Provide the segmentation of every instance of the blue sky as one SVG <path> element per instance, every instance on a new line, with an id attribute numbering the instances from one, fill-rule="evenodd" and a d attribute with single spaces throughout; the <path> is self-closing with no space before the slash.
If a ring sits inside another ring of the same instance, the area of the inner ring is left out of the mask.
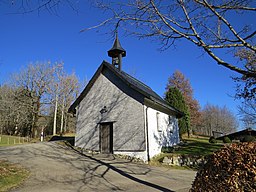
<path id="1" fill-rule="evenodd" d="M 113 41 L 110 37 L 94 30 L 80 33 L 80 30 L 99 23 L 102 19 L 100 14 L 85 3 L 80 5 L 78 13 L 65 6 L 60 8 L 57 15 L 51 14 L 47 12 L 24 14 L 6 14 L 15 11 L 13 8 L 5 5 L 0 5 L 0 82 L 1 84 L 8 80 L 10 74 L 19 71 L 24 66 L 31 62 L 42 61 L 63 61 L 65 69 L 69 72 L 75 72 L 81 81 L 89 80 L 103 60 L 111 62 L 111 58 L 107 57 L 107 51 L 112 47 Z M 147 84 L 161 96 L 163 96 L 168 77 L 176 70 L 179 70 L 189 79 L 194 90 L 194 96 L 200 103 L 202 107 L 208 102 L 212 104 L 221 106 L 225 105 L 237 115 L 237 106 L 240 102 L 235 100 L 229 95 L 234 95 L 235 91 L 235 84 L 230 77 L 237 74 L 217 65 L 214 61 L 193 45 L 182 40 L 175 49 L 171 48 L 163 52 L 157 50 L 160 46 L 155 42 L 148 40 L 139 40 L 133 37 L 124 36 L 119 31 L 119 38 L 123 47 L 127 51 L 127 55 L 123 60 L 123 70 Z M 237 22 L 242 22 L 238 17 Z M 229 59 L 233 59 L 223 55 Z"/>

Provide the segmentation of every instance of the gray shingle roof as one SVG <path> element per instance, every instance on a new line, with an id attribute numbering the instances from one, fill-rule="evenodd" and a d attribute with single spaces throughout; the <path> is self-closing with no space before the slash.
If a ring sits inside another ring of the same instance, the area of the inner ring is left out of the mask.
<path id="1" fill-rule="evenodd" d="M 106 67 L 116 74 L 119 78 L 125 82 L 129 86 L 137 91 L 152 101 L 157 103 L 162 106 L 176 113 L 178 117 L 182 117 L 183 113 L 171 106 L 161 97 L 156 93 L 148 86 L 142 82 L 128 74 L 123 71 L 120 71 L 116 68 L 104 60 L 103 62 L 86 87 L 77 99 L 71 106 L 68 111 L 73 111 L 75 108 L 81 101 L 85 96 L 96 79 L 103 69 L 103 67 Z"/>

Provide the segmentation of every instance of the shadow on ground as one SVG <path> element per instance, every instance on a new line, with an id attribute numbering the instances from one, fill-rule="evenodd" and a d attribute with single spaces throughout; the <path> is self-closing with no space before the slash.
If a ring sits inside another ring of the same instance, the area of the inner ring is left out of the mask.
<path id="1" fill-rule="evenodd" d="M 127 172 L 120 169 L 116 167 L 110 163 L 107 163 L 103 161 L 87 155 L 82 153 L 73 147 L 69 145 L 68 146 L 68 147 L 82 156 L 83 156 L 92 160 L 98 163 L 99 163 L 100 166 L 105 166 L 108 168 L 103 172 L 102 176 L 101 174 L 102 178 L 104 178 L 104 176 L 110 169 L 123 176 L 126 177 L 126 178 L 139 183 L 147 186 L 161 191 L 172 192 L 174 192 L 173 191 L 163 187 L 155 184 L 153 183 L 148 182 L 144 180 L 142 180 L 133 176 Z M 142 173 L 145 175 L 147 174 L 147 172 Z M 148 173 L 150 171 L 150 169 L 148 169 Z M 130 161 L 127 163 L 131 163 Z M 113 156 L 112 156 L 113 158 L 115 157 Z"/>
<path id="2" fill-rule="evenodd" d="M 49 142 L 56 141 L 67 141 L 70 145 L 74 146 L 75 141 L 75 137 L 73 136 L 52 136 L 50 140 L 49 141 Z"/>
<path id="3" fill-rule="evenodd" d="M 15 163 L 19 163 L 31 170 L 31 177 L 19 188 L 12 191 L 24 191 L 28 192 L 37 191 L 75 191 L 79 192 L 86 191 L 162 191 L 171 192 L 178 189 L 189 188 L 195 175 L 195 172 L 181 170 L 171 170 L 153 167 L 143 164 L 136 164 L 126 160 L 100 154 L 96 155 L 88 154 L 84 154 L 74 148 L 70 145 L 60 145 L 55 142 L 48 142 L 44 143 L 40 143 L 9 147 L 4 147 L 0 148 L 0 159 L 6 159 Z"/>

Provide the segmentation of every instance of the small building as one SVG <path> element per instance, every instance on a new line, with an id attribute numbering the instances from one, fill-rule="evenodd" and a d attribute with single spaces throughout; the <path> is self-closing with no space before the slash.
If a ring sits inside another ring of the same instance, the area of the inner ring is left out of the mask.
<path id="1" fill-rule="evenodd" d="M 247 136 L 252 136 L 256 137 L 256 131 L 251 128 L 248 128 L 246 129 L 232 133 L 216 138 L 219 140 L 223 140 L 224 137 L 228 137 L 231 140 L 238 140 L 243 141 L 243 139 Z"/>
<path id="2" fill-rule="evenodd" d="M 212 131 L 212 134 L 214 138 L 217 138 L 223 136 L 223 132 L 219 131 Z"/>
<path id="3" fill-rule="evenodd" d="M 183 117 L 182 113 L 167 103 L 148 86 L 123 71 L 122 70 L 122 58 L 126 56 L 126 52 L 121 46 L 117 36 L 113 46 L 108 52 L 108 56 L 112 57 L 112 65 L 104 60 L 80 95 L 68 110 L 76 115 L 76 129 L 75 146 L 88 150 L 98 151 L 104 153 L 122 154 L 148 161 L 154 156 L 160 153 L 163 146 L 172 146 L 179 143 L 179 137 L 178 118 Z"/>

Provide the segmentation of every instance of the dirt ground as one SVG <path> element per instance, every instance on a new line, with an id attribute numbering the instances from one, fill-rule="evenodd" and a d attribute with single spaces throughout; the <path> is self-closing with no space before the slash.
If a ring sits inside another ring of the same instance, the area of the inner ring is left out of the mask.
<path id="1" fill-rule="evenodd" d="M 100 155 L 82 154 L 66 146 L 59 145 L 54 142 L 45 142 L 43 143 L 30 144 L 7 147 L 0 147 L 0 160 L 7 160 L 13 163 L 18 163 L 30 170 L 31 174 L 28 180 L 25 181 L 22 186 L 21 186 L 11 191 L 32 192 L 73 192 L 96 191 L 130 191 L 134 192 L 139 191 L 161 191 L 172 192 L 170 191 L 184 192 L 188 191 L 195 177 L 196 172 L 187 170 L 170 169 L 162 167 L 156 167 L 143 164 L 139 164 L 133 163 L 127 160 L 116 158 L 112 156 Z"/>

